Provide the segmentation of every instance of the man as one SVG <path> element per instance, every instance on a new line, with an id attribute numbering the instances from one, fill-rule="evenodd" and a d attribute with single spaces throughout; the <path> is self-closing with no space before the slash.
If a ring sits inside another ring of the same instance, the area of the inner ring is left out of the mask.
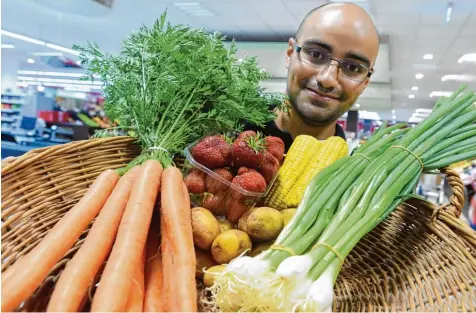
<path id="1" fill-rule="evenodd" d="M 300 25 L 295 38 L 290 38 L 286 56 L 286 66 L 288 70 L 287 81 L 287 91 L 290 101 L 290 108 L 288 113 L 278 111 L 275 121 L 268 123 L 265 128 L 260 130 L 266 135 L 270 135 L 282 138 L 288 150 L 294 138 L 301 134 L 311 135 L 321 140 L 334 136 L 346 137 L 342 128 L 337 122 L 338 118 L 350 109 L 368 84 L 379 49 L 379 36 L 371 17 L 360 7 L 351 3 L 331 3 L 319 7 L 309 12 Z"/>

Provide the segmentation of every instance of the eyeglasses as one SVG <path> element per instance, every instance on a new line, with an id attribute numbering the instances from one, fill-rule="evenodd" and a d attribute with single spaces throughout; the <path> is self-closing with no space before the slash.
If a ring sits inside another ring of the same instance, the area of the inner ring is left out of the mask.
<path id="1" fill-rule="evenodd" d="M 358 62 L 354 60 L 342 59 L 344 60 L 339 60 L 332 58 L 332 55 L 328 51 L 318 48 L 314 46 L 303 46 L 303 47 L 296 45 L 295 48 L 299 58 L 302 62 L 318 68 L 326 67 L 330 64 L 332 60 L 336 61 L 339 64 L 340 72 L 343 76 L 351 80 L 359 82 L 363 82 L 372 75 L 372 71 L 364 64 Z"/>

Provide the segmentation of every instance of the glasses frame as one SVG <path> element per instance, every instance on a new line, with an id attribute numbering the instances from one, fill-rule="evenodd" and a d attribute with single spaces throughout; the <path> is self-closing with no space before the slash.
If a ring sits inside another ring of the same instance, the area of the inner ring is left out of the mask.
<path id="1" fill-rule="evenodd" d="M 333 58 L 331 54 L 327 52 L 330 56 L 329 62 L 323 66 L 319 66 L 314 64 L 306 63 L 308 62 L 303 61 L 300 54 L 302 50 L 302 46 L 300 46 L 297 44 L 295 44 L 295 50 L 297 53 L 299 60 L 304 63 L 312 66 L 316 68 L 324 68 L 330 65 L 332 61 L 336 61 L 338 64 L 338 68 L 341 69 L 341 65 L 342 59 L 341 60 Z M 373 73 L 373 69 L 368 67 L 367 65 L 360 63 L 362 65 L 368 68 L 368 73 L 366 77 L 362 80 L 357 80 L 343 75 L 341 75 L 347 79 L 358 82 L 363 82 L 367 79 L 370 78 Z M 324 51 L 326 50 L 321 49 Z"/>

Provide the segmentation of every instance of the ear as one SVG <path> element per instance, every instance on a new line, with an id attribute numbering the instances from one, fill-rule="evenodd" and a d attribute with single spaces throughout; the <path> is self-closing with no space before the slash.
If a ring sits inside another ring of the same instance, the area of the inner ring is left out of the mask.
<path id="1" fill-rule="evenodd" d="M 288 46 L 286 52 L 286 59 L 285 64 L 286 68 L 289 68 L 290 60 L 291 62 L 291 57 L 295 49 L 296 41 L 294 38 L 289 38 L 288 42 Z"/>

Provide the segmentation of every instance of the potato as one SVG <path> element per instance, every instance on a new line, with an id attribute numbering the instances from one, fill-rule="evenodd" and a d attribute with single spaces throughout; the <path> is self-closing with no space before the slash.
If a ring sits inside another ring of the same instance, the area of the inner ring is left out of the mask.
<path id="1" fill-rule="evenodd" d="M 217 236 L 213 242 L 211 249 L 212 255 L 214 259 L 218 264 L 222 264 L 227 263 L 233 259 L 240 255 L 247 250 L 252 248 L 252 244 L 250 239 L 248 235 L 244 232 L 236 229 L 232 229 L 224 232 Z"/>
<path id="2" fill-rule="evenodd" d="M 283 220 L 284 226 L 286 226 L 292 218 L 297 210 L 298 209 L 285 209 L 281 211 L 280 210 Z"/>
<path id="3" fill-rule="evenodd" d="M 259 208 L 255 208 L 249 215 L 246 220 L 245 228 L 248 235 L 253 238 L 259 240 L 271 240 L 277 238 L 277 237 L 283 228 L 283 219 L 279 210 L 267 207 L 261 207 Z"/>
<path id="4" fill-rule="evenodd" d="M 220 228 L 221 232 L 223 232 L 227 230 L 230 230 L 235 228 L 235 225 L 229 221 L 225 219 L 218 219 L 218 221 Z"/>
<path id="5" fill-rule="evenodd" d="M 273 240 L 269 241 L 268 241 L 260 243 L 254 246 L 250 254 L 250 256 L 254 257 L 258 255 L 262 252 L 268 250 L 269 248 L 274 242 Z"/>
<path id="6" fill-rule="evenodd" d="M 203 269 L 207 270 L 207 269 L 217 265 L 212 256 L 210 251 L 205 251 L 197 248 L 195 249 L 196 259 L 196 277 L 201 279 L 204 275 Z"/>
<path id="7" fill-rule="evenodd" d="M 217 266 L 210 267 L 203 276 L 203 282 L 206 287 L 211 287 L 214 285 L 215 279 L 215 275 L 223 271 L 226 267 L 225 265 L 215 265 Z"/>
<path id="8" fill-rule="evenodd" d="M 194 244 L 198 247 L 205 250 L 209 250 L 213 241 L 220 233 L 220 227 L 218 222 L 211 212 L 204 208 L 200 207 L 196 207 L 191 210 L 192 225 L 193 235 Z"/>
<path id="9" fill-rule="evenodd" d="M 246 232 L 246 222 L 248 217 L 254 209 L 255 208 L 251 208 L 250 210 L 243 214 L 241 218 L 239 219 L 238 224 L 238 229 L 242 231 Z"/>

